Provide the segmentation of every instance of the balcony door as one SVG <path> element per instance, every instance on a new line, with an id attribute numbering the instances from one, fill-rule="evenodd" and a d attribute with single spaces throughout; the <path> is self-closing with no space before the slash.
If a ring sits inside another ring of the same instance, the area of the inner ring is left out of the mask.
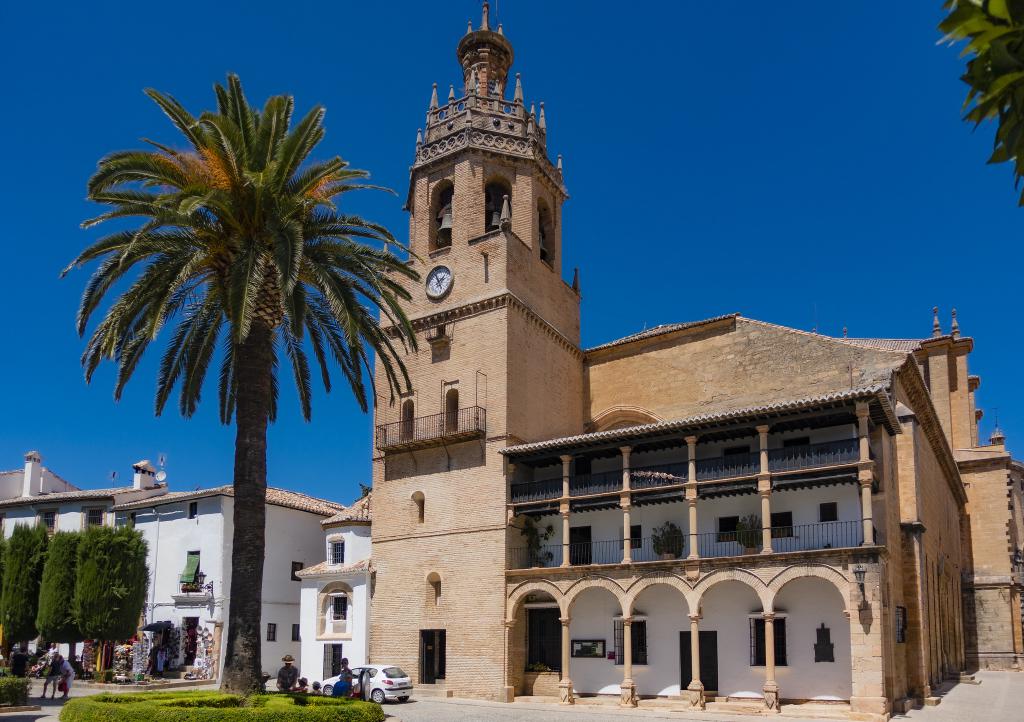
<path id="1" fill-rule="evenodd" d="M 591 526 L 570 527 L 570 565 L 583 565 L 592 563 L 592 547 Z"/>

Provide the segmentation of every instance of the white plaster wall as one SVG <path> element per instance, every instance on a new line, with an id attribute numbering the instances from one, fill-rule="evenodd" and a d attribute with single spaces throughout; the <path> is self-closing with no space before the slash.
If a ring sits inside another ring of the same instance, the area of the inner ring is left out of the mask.
<path id="1" fill-rule="evenodd" d="M 351 666 L 366 664 L 368 652 L 368 634 L 371 609 L 370 604 L 368 575 L 364 572 L 303 580 L 301 595 L 301 643 L 300 672 L 311 681 L 323 681 L 324 645 L 342 643 L 342 652 L 349 660 Z M 319 604 L 319 592 L 327 585 L 336 581 L 343 581 L 353 590 L 349 598 L 348 618 L 350 634 L 343 639 L 317 639 L 317 631 L 322 628 Z"/>
<path id="2" fill-rule="evenodd" d="M 725 581 L 712 587 L 703 598 L 701 605 L 703 617 L 700 621 L 700 631 L 717 631 L 719 696 L 762 697 L 765 678 L 764 667 L 750 667 L 749 617 L 752 613 L 760 615 L 762 610 L 758 598 L 750 587 L 738 581 Z"/>
<path id="3" fill-rule="evenodd" d="M 605 639 L 606 652 L 614 652 L 614 637 L 613 618 L 622 614 L 617 601 L 611 593 L 602 589 L 591 589 L 582 593 L 575 601 L 570 612 L 570 638 L 590 640 Z M 619 694 L 624 669 L 608 659 L 570 658 L 570 678 L 577 694 Z"/>
<path id="4" fill-rule="evenodd" d="M 648 665 L 633 665 L 633 676 L 639 695 L 678 695 L 680 691 L 681 674 L 679 640 L 680 632 L 689 631 L 688 607 L 684 598 L 678 590 L 665 585 L 657 585 L 643 591 L 634 602 L 633 620 L 646 618 Z"/>
<path id="5" fill-rule="evenodd" d="M 345 542 L 344 555 L 344 565 L 370 558 L 371 552 L 371 544 L 370 525 L 354 525 L 330 529 L 326 534 L 323 553 L 323 560 L 330 559 L 330 545 L 332 541 L 341 540 Z"/>
<path id="6" fill-rule="evenodd" d="M 24 475 L 22 470 L 11 470 L 13 471 L 0 472 L 0 499 L 11 499 L 20 496 L 23 488 Z"/>
<path id="7" fill-rule="evenodd" d="M 788 667 L 777 667 L 776 677 L 783 699 L 848 700 L 852 692 L 852 672 L 849 621 L 843 614 L 844 607 L 841 595 L 830 582 L 817 578 L 800 578 L 788 583 L 776 597 L 774 607 L 777 615 L 786 615 Z M 835 662 L 815 662 L 814 657 L 817 629 L 823 622 L 830 632 Z"/>

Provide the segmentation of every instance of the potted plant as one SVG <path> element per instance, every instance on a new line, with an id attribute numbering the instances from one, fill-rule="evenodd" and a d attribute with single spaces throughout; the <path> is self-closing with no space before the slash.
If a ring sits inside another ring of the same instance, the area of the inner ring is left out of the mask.
<path id="1" fill-rule="evenodd" d="M 762 538 L 762 525 L 760 517 L 756 513 L 740 518 L 737 524 L 737 541 L 744 547 L 744 554 L 751 554 L 756 553 Z"/>
<path id="2" fill-rule="evenodd" d="M 555 557 L 550 550 L 542 549 L 542 543 L 550 539 L 554 532 L 554 527 L 550 523 L 546 527 L 540 528 L 532 517 L 526 516 L 521 532 L 526 541 L 528 558 L 530 567 L 546 567 Z"/>
<path id="3" fill-rule="evenodd" d="M 681 529 L 671 521 L 667 521 L 652 531 L 652 543 L 653 549 L 660 559 L 667 560 L 678 558 L 682 554 L 683 546 L 683 534 Z"/>

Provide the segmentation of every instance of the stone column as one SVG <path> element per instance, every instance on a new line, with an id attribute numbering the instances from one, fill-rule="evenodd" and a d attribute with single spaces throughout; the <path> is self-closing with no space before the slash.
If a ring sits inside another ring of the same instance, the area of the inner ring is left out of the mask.
<path id="1" fill-rule="evenodd" d="M 874 536 L 872 502 L 873 466 L 870 457 L 870 452 L 868 422 L 868 404 L 864 402 L 857 402 L 856 409 L 858 424 L 859 450 L 858 479 L 861 495 L 862 516 L 863 524 L 863 545 L 871 545 L 875 543 Z"/>
<path id="2" fill-rule="evenodd" d="M 620 500 L 620 505 L 623 511 L 623 563 L 631 563 L 632 559 L 631 551 L 631 533 L 630 510 L 631 504 L 630 481 L 630 459 L 631 447 L 625 446 L 620 448 L 622 455 L 622 492 Z"/>
<path id="3" fill-rule="evenodd" d="M 569 517 L 570 509 L 569 505 L 570 485 L 570 467 L 573 457 L 570 455 L 563 455 L 560 457 L 562 464 L 562 498 L 560 504 L 560 512 L 562 519 L 562 560 L 560 566 L 565 567 L 569 566 L 570 562 L 569 546 L 570 540 L 570 524 Z"/>
<path id="4" fill-rule="evenodd" d="M 701 710 L 705 709 L 704 687 L 700 679 L 700 669 L 699 614 L 690 614 L 691 654 L 691 681 L 687 688 L 689 701 L 692 708 Z"/>
<path id="5" fill-rule="evenodd" d="M 759 437 L 759 459 L 758 490 L 761 502 L 762 538 L 762 548 L 761 553 L 768 554 L 773 552 L 771 538 L 771 506 L 770 502 L 771 482 L 768 454 L 768 425 L 761 425 L 756 427 Z"/>
<path id="6" fill-rule="evenodd" d="M 685 438 L 688 449 L 688 480 L 685 486 L 685 497 L 687 501 L 688 509 L 689 539 L 690 551 L 688 555 L 689 560 L 699 558 L 697 527 L 697 484 L 696 461 L 696 436 L 689 436 Z"/>
<path id="7" fill-rule="evenodd" d="M 570 655 L 570 617 L 564 617 L 559 619 L 562 625 L 561 644 L 561 677 L 559 685 L 559 698 L 560 704 L 574 704 L 573 688 L 569 673 Z"/>
<path id="8" fill-rule="evenodd" d="M 766 612 L 762 615 L 764 620 L 765 658 L 765 681 L 763 689 L 765 707 L 768 712 L 780 712 L 779 699 L 779 689 L 775 679 L 775 656 L 774 613 Z"/>
<path id="9" fill-rule="evenodd" d="M 623 671 L 624 677 L 620 687 L 621 695 L 620 707 L 637 707 L 636 686 L 632 678 L 632 636 L 631 631 L 632 617 L 623 617 Z"/>
<path id="10" fill-rule="evenodd" d="M 881 564 L 876 561 L 863 563 L 866 568 L 864 600 L 851 609 L 850 623 L 852 670 L 851 710 L 858 719 L 886 719 L 891 711 L 886 693 L 883 631 L 882 617 L 884 613 L 881 603 Z M 926 682 L 928 675 L 926 666 L 924 672 Z M 928 634 L 926 626 L 923 634 Z"/>
<path id="11" fill-rule="evenodd" d="M 504 621 L 505 631 L 505 685 L 503 689 L 502 701 L 508 703 L 513 702 L 515 697 L 515 682 L 513 672 L 513 666 L 514 648 L 515 640 L 514 635 L 515 619 L 507 619 Z"/>

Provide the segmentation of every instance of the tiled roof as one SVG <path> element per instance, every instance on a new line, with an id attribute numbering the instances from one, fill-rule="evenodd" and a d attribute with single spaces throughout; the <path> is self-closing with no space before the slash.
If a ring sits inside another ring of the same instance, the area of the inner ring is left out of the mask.
<path id="1" fill-rule="evenodd" d="M 45 493 L 33 496 L 20 496 L 0 501 L 0 507 L 5 507 L 29 504 L 46 504 L 54 502 L 96 499 L 109 499 L 121 495 L 137 491 L 134 487 L 119 487 L 115 488 L 78 490 L 65 492 Z"/>
<path id="2" fill-rule="evenodd" d="M 303 569 L 296 572 L 296 576 L 302 578 L 307 578 L 372 570 L 372 563 L 370 559 L 366 559 L 348 564 L 340 565 L 331 564 L 326 561 Z"/>
<path id="3" fill-rule="evenodd" d="M 685 429 L 693 426 L 747 416 L 788 411 L 830 402 L 850 400 L 872 396 L 876 396 L 889 388 L 889 384 L 875 384 L 870 386 L 777 402 L 752 407 L 702 414 L 690 417 L 553 439 L 507 447 L 499 451 L 504 455 L 516 455 L 589 443 L 631 438 L 653 432 L 665 432 Z"/>
<path id="4" fill-rule="evenodd" d="M 372 493 L 355 502 L 350 506 L 326 519 L 322 520 L 321 524 L 325 527 L 350 522 L 372 522 L 371 503 Z"/>
<path id="5" fill-rule="evenodd" d="M 268 486 L 266 498 L 268 504 L 329 516 L 335 514 L 344 509 L 344 505 L 313 497 L 300 493 Z M 139 509 L 219 495 L 233 497 L 233 488 L 230 484 L 223 486 L 184 492 L 173 492 L 157 497 L 114 506 L 115 510 Z"/>
<path id="6" fill-rule="evenodd" d="M 697 321 L 667 324 L 663 324 L 619 339 L 596 346 L 585 350 L 585 354 L 654 337 L 682 330 L 709 324 L 728 319 L 740 317 L 738 313 L 734 313 Z"/>
<path id="7" fill-rule="evenodd" d="M 843 338 L 838 340 L 855 345 L 871 347 L 887 351 L 910 353 L 919 349 L 922 342 L 922 339 L 897 339 L 875 338 Z"/>

